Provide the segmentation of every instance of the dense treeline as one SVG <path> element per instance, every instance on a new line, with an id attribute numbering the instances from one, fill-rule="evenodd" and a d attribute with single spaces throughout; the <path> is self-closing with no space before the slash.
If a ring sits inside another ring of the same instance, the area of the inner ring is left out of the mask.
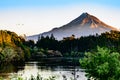
<path id="1" fill-rule="evenodd" d="M 26 43 L 24 38 L 19 36 L 15 33 L 10 31 L 4 30 L 0 30 L 0 63 L 6 62 L 7 63 L 11 62 L 24 61 L 24 60 L 29 58 L 30 56 L 29 48 L 28 47 L 24 45 Z"/>
<path id="2" fill-rule="evenodd" d="M 63 38 L 63 40 L 59 41 L 55 39 L 53 35 L 44 37 L 44 36 L 39 37 L 38 42 L 37 40 L 36 46 L 39 48 L 47 49 L 58 50 L 64 54 L 66 53 L 70 53 L 74 51 L 77 52 L 87 52 L 92 50 L 94 49 L 95 51 L 97 46 L 103 47 L 107 47 L 111 49 L 111 50 L 115 50 L 119 52 L 120 52 L 120 32 L 118 31 L 109 31 L 111 32 L 107 32 L 100 34 L 102 35 L 95 34 L 97 35 L 84 36 L 86 37 L 81 36 L 80 38 L 75 38 L 75 36 L 73 35 L 70 37 Z"/>
<path id="3" fill-rule="evenodd" d="M 44 36 L 39 37 L 37 42 L 36 45 L 37 47 L 45 49 L 48 48 L 46 49 L 56 50 L 60 47 L 57 46 L 59 46 L 59 42 L 57 41 L 53 35 L 53 33 L 50 37 L 48 36 L 44 37 Z"/>
<path id="4" fill-rule="evenodd" d="M 57 40 L 56 40 L 53 34 L 50 36 L 45 36 L 47 37 L 41 36 L 39 37 L 37 43 L 36 41 L 36 45 L 32 40 L 27 41 L 26 42 L 24 38 L 17 35 L 16 33 L 5 30 L 0 30 L 0 62 L 9 62 L 23 60 L 30 58 L 30 56 L 39 55 L 41 55 L 42 53 L 43 56 L 48 55 L 47 52 L 51 52 L 49 53 L 56 51 L 56 52 L 60 51 L 61 52 L 63 56 L 84 56 L 83 52 L 93 51 L 91 50 L 95 51 L 97 46 L 104 47 L 106 47 L 110 49 L 115 51 L 120 52 L 120 32 L 118 31 L 113 31 L 102 33 L 101 35 L 95 34 L 97 35 L 92 35 L 84 37 L 82 36 L 79 38 L 75 38 L 75 35 L 73 35 L 69 37 L 63 38 L 64 39 L 59 41 Z M 49 50 L 55 50 L 53 51 L 47 51 Z"/>

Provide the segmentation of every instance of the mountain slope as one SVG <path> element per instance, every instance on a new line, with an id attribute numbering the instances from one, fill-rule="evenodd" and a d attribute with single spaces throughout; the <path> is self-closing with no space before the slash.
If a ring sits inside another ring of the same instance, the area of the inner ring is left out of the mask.
<path id="1" fill-rule="evenodd" d="M 61 27 L 52 29 L 51 31 L 40 34 L 39 36 L 43 35 L 44 36 L 48 36 L 46 35 L 50 36 L 52 34 L 54 35 L 56 39 L 61 40 L 64 38 L 62 37 L 67 37 L 72 35 L 73 34 L 77 37 L 84 36 L 95 35 L 96 33 L 100 34 L 107 31 L 113 30 L 117 30 L 117 29 L 113 27 L 106 24 L 94 16 L 87 13 L 84 13 L 81 15 L 80 16 L 69 23 L 65 25 L 64 25 Z M 35 37 L 37 40 L 38 36 L 37 34 L 36 36 L 27 37 L 29 38 L 27 39 L 32 39 L 32 37 L 35 41 Z"/>

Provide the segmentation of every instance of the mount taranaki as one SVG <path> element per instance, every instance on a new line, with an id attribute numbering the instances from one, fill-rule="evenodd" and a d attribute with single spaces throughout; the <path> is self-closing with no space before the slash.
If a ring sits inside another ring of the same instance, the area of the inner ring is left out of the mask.
<path id="1" fill-rule="evenodd" d="M 113 30 L 117 30 L 117 29 L 113 27 L 106 24 L 94 16 L 87 13 L 84 13 L 82 14 L 77 18 L 65 25 L 61 26 L 62 27 L 52 29 L 51 31 L 45 32 L 41 34 L 30 36 L 27 37 L 27 40 L 32 40 L 37 41 L 39 36 L 48 36 L 46 35 L 50 36 L 52 33 L 57 40 L 62 40 L 64 36 L 65 37 L 68 37 L 72 35 L 73 33 L 76 37 L 80 38 L 78 37 L 83 36 L 95 35 L 96 33 L 99 34 L 100 34 L 107 31 Z"/>

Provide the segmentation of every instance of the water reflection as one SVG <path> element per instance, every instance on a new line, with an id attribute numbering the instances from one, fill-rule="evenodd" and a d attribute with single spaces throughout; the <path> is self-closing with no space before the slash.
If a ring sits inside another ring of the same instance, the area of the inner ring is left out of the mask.
<path id="1" fill-rule="evenodd" d="M 10 76 L 12 73 L 16 73 L 20 70 L 24 70 L 24 67 L 22 66 L 26 66 L 23 64 L 19 64 L 19 67 L 18 65 L 10 64 L 5 65 L 7 64 L 1 64 L 0 67 L 0 77 L 2 77 L 8 80 Z M 20 67 L 21 65 L 22 67 Z"/>
<path id="2" fill-rule="evenodd" d="M 4 77 L 5 78 L 8 78 L 15 75 L 20 76 L 24 77 L 22 78 L 28 78 L 32 76 L 30 75 L 37 76 L 37 74 L 40 74 L 42 77 L 47 78 L 50 76 L 54 76 L 54 74 L 57 78 L 57 80 L 65 80 L 67 77 L 67 80 L 71 80 L 72 77 L 72 79 L 77 78 L 74 80 L 87 80 L 85 76 L 84 77 L 85 73 L 81 71 L 80 67 L 76 65 L 72 66 L 70 62 L 69 66 L 67 62 L 67 64 L 64 63 L 64 65 L 62 61 L 62 64 L 60 61 L 59 63 L 57 62 L 58 63 L 55 62 L 51 64 L 52 63 L 48 64 L 43 62 L 45 61 L 40 62 L 42 61 L 29 61 L 31 62 L 27 62 L 26 61 L 25 66 L 17 66 L 17 68 L 13 66 L 12 67 L 8 67 L 7 65 L 7 69 L 11 69 L 7 71 L 3 74 L 7 74 L 6 75 L 6 77 L 2 74 L 4 73 L 0 73 L 0 75 Z"/>

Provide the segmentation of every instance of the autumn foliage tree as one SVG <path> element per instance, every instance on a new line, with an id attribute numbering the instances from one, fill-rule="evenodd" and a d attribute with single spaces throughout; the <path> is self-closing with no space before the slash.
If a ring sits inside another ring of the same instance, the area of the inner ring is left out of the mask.
<path id="1" fill-rule="evenodd" d="M 24 61 L 25 59 L 25 55 L 28 55 L 29 54 L 29 51 L 28 48 L 22 43 L 25 42 L 25 39 L 21 37 L 20 37 L 14 32 L 9 31 L 5 30 L 0 30 L 0 63 L 5 62 L 12 62 L 21 60 Z M 30 56 L 26 56 L 28 57 Z"/>

